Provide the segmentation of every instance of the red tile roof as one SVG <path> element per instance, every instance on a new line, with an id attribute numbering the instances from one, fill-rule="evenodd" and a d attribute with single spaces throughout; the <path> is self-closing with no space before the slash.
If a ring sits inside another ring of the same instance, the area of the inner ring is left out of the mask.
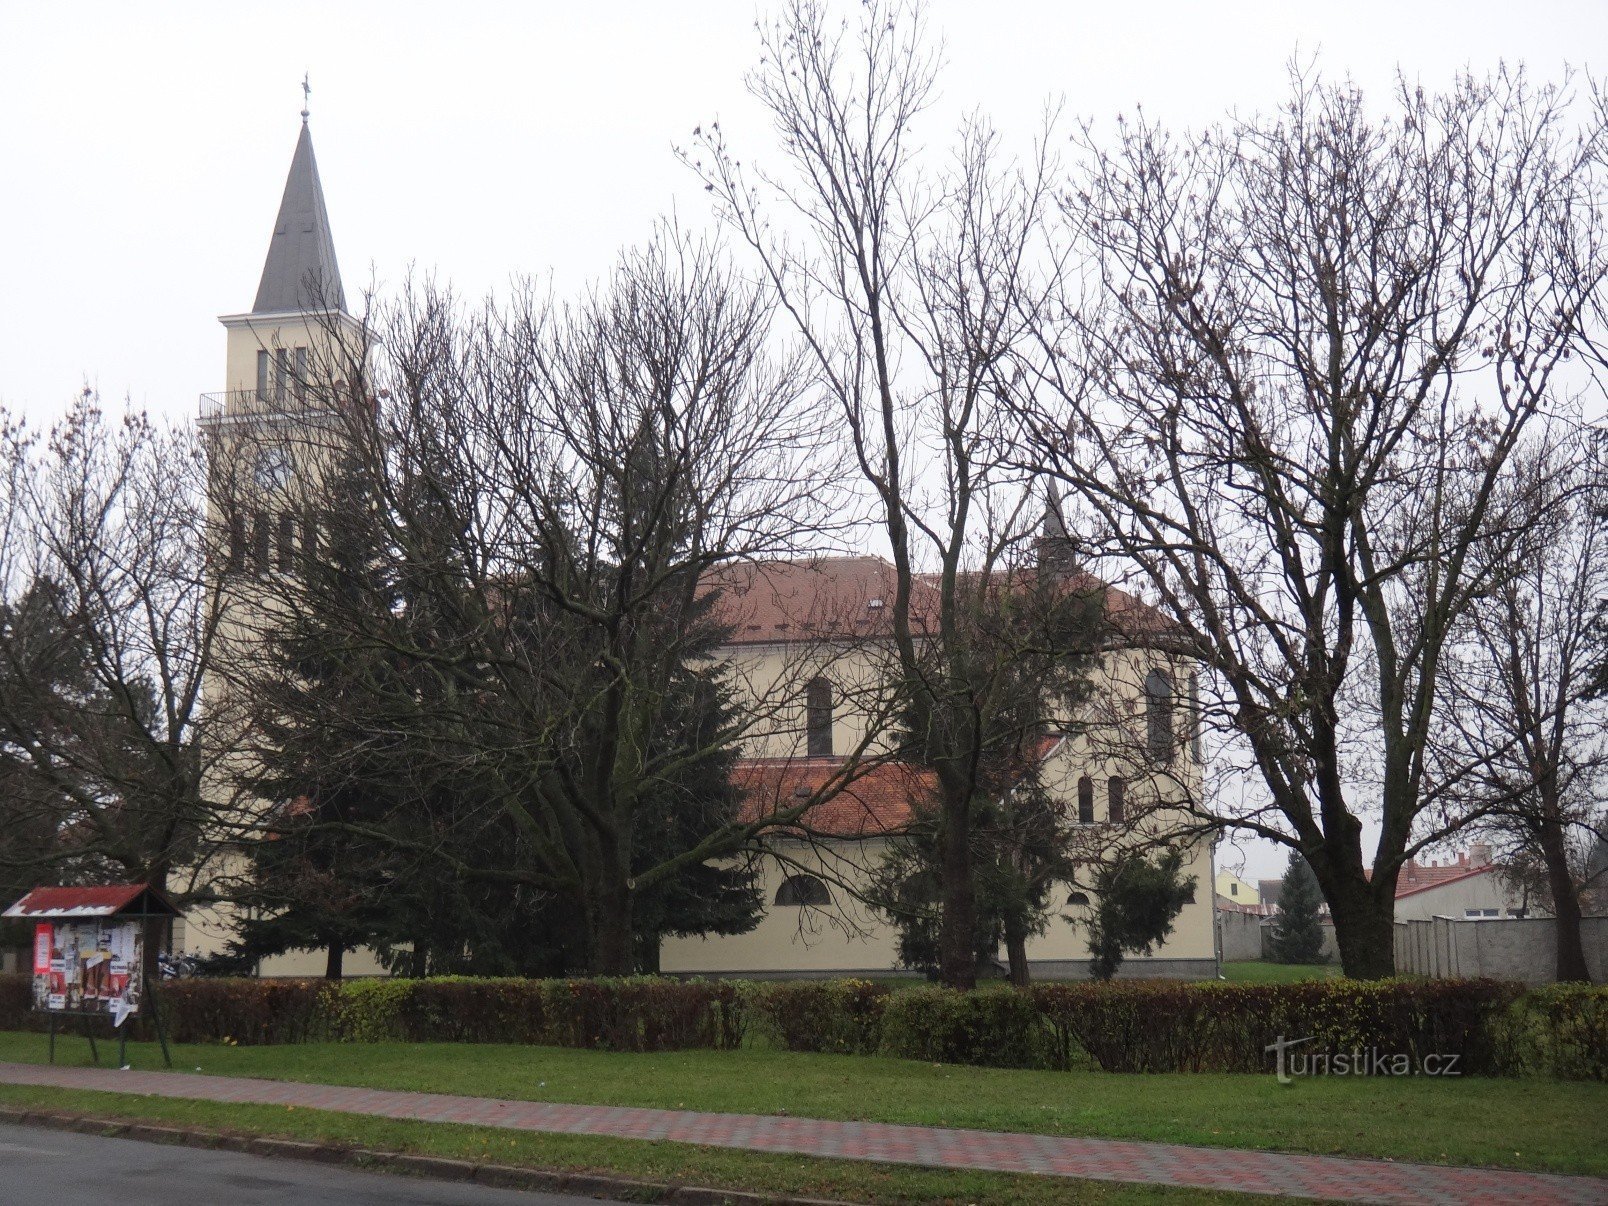
<path id="1" fill-rule="evenodd" d="M 716 607 L 718 621 L 731 628 L 731 644 L 797 642 L 829 637 L 847 639 L 887 633 L 887 610 L 895 594 L 894 566 L 877 557 L 828 557 L 807 561 L 773 562 L 732 566 L 708 575 L 705 588 L 723 591 Z"/>
<path id="2" fill-rule="evenodd" d="M 797 826 L 802 830 L 827 837 L 861 838 L 899 832 L 908 825 L 917 806 L 935 796 L 936 778 L 931 771 L 907 763 L 889 762 L 871 767 L 807 810 Z M 740 818 L 748 824 L 788 812 L 844 774 L 847 763 L 843 758 L 815 758 L 811 759 L 756 759 L 739 763 L 733 776 L 746 793 Z"/>
<path id="3" fill-rule="evenodd" d="M 888 614 L 896 589 L 895 566 L 878 556 L 836 556 L 806 560 L 734 565 L 707 575 L 704 588 L 722 591 L 716 610 L 717 619 L 732 630 L 730 644 L 783 643 L 831 638 L 849 639 L 888 634 Z M 1131 594 L 1080 571 L 1066 578 L 1065 590 L 1104 595 L 1106 619 L 1120 636 L 1160 630 L 1167 623 L 1160 613 Z M 918 629 L 939 607 L 934 575 L 920 574 L 913 583 L 912 622 Z M 1001 574 L 1000 583 L 1031 586 L 1036 570 L 1030 567 L 1009 576 Z"/>
<path id="4" fill-rule="evenodd" d="M 791 759 L 750 759 L 738 763 L 733 776 L 745 793 L 740 819 L 748 824 L 789 812 L 819 792 L 826 792 L 824 798 L 808 808 L 798 822 L 798 829 L 820 836 L 842 838 L 882 836 L 902 831 L 922 806 L 936 800 L 937 784 L 934 772 L 907 762 L 888 761 L 863 769 L 852 768 L 844 757 Z M 1062 738 L 1050 736 L 1039 739 L 1035 754 L 1041 760 L 1048 757 Z M 855 777 L 843 783 L 846 773 Z"/>

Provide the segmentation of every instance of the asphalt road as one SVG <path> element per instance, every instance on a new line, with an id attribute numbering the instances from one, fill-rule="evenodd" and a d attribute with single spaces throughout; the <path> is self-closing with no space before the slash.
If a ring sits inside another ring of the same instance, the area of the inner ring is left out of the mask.
<path id="1" fill-rule="evenodd" d="M 373 1173 L 294 1160 L 175 1146 L 0 1124 L 0 1203 L 48 1206 L 212 1206 L 282 1206 L 453 1206 L 597 1206 L 595 1199 L 430 1181 L 401 1175 Z"/>

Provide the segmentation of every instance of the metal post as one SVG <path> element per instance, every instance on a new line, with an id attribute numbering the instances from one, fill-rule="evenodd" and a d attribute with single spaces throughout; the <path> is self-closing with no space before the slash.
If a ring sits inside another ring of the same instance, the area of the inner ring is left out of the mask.
<path id="1" fill-rule="evenodd" d="M 160 1007 L 156 996 L 151 978 L 148 973 L 144 976 L 147 999 L 150 1003 L 152 1017 L 155 1024 L 165 1064 L 170 1070 L 173 1066 Z"/>
<path id="2" fill-rule="evenodd" d="M 55 1012 L 49 1012 L 49 1064 L 54 1064 L 57 1019 Z"/>
<path id="3" fill-rule="evenodd" d="M 86 1038 L 87 1036 L 91 1049 L 92 1055 L 92 1059 L 96 1066 L 99 1066 L 98 1047 L 93 1033 L 94 1019 L 89 1016 L 84 1019 Z"/>

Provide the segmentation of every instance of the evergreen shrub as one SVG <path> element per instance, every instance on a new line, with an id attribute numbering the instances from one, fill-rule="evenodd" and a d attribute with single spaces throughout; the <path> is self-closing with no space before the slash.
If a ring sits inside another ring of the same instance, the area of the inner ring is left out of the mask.
<path id="1" fill-rule="evenodd" d="M 1528 992 L 1513 1002 L 1498 1023 L 1496 1039 L 1504 1072 L 1516 1075 L 1536 1075 L 1570 1079 L 1608 1081 L 1608 987 L 1579 984 L 1555 984 Z"/>
<path id="2" fill-rule="evenodd" d="M 818 1053 L 874 1054 L 880 1045 L 883 1013 L 891 993 L 887 986 L 860 979 L 750 982 L 744 991 L 754 1032 L 784 1050 Z"/>
<path id="3" fill-rule="evenodd" d="M 968 992 L 938 987 L 922 987 L 892 995 L 883 1013 L 881 1052 L 886 1055 L 938 1063 L 1017 1068 L 1044 1068 L 1048 1050 L 1044 1023 L 1031 995 L 1015 989 L 990 987 Z"/>

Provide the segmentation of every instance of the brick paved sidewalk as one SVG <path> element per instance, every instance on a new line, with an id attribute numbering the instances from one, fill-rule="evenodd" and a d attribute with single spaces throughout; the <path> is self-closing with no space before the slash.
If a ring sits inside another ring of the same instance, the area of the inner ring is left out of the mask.
<path id="1" fill-rule="evenodd" d="M 1608 1179 L 1164 1144 L 759 1115 L 721 1114 L 628 1107 L 553 1104 L 192 1074 L 0 1063 L 0 1082 L 249 1104 L 286 1105 L 400 1119 L 683 1143 L 825 1157 L 975 1169 L 1327 1199 L 1410 1204 L 1501 1203 L 1608 1204 Z"/>

